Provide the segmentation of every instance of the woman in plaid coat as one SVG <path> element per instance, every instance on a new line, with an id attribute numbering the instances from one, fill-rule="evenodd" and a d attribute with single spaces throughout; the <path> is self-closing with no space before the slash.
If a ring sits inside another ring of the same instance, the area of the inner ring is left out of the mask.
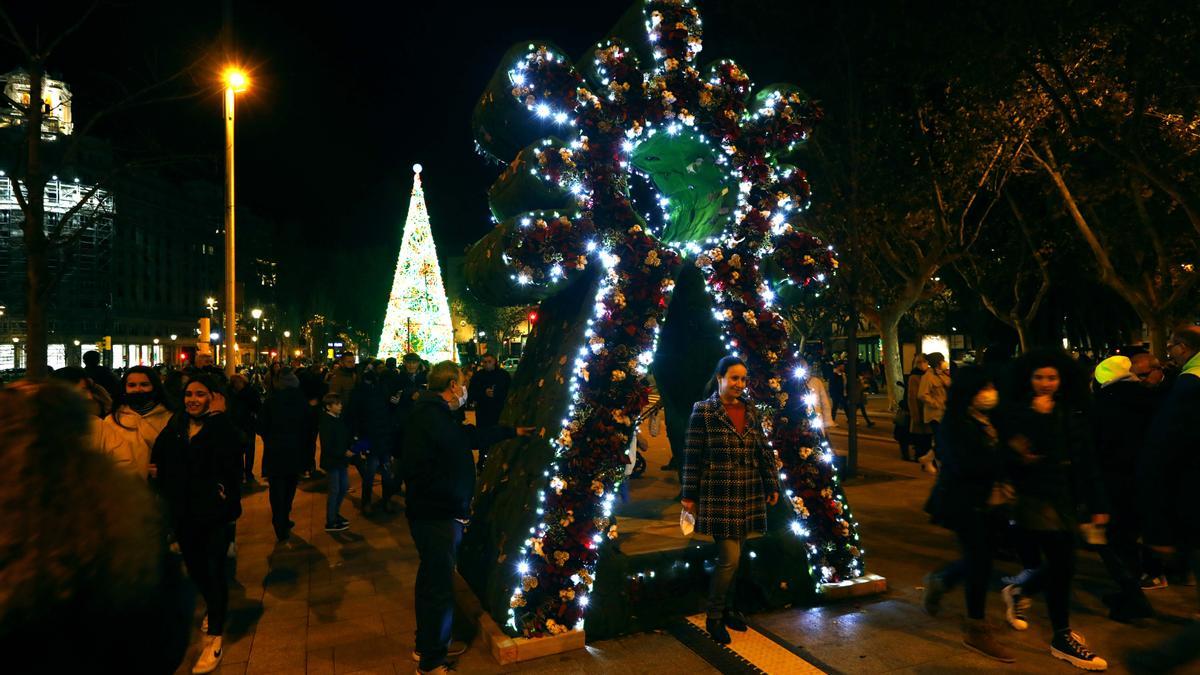
<path id="1" fill-rule="evenodd" d="M 774 456 L 767 444 L 759 415 L 743 396 L 747 383 L 747 367 L 741 359 L 729 355 L 719 361 L 714 376 L 718 390 L 708 399 L 696 403 L 688 425 L 684 455 L 682 497 L 683 508 L 696 515 L 696 532 L 713 536 L 718 548 L 718 565 L 710 583 L 706 627 L 711 637 L 722 645 L 731 642 L 727 629 L 746 631 L 745 618 L 731 609 L 731 591 L 740 559 L 742 545 L 749 532 L 767 530 L 766 507 L 778 502 L 779 486 Z"/>

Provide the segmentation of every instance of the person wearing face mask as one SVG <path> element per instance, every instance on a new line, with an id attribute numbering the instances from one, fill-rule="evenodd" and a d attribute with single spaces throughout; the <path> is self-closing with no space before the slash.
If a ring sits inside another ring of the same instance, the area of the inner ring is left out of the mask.
<path id="1" fill-rule="evenodd" d="M 967 366 L 961 369 L 949 391 L 938 439 L 938 459 L 943 465 L 926 507 L 933 521 L 955 532 L 962 556 L 959 560 L 925 577 L 924 609 L 933 616 L 938 613 L 942 596 L 956 585 L 963 584 L 967 610 L 963 628 L 965 646 L 986 656 L 1004 662 L 1014 662 L 1013 653 L 997 640 L 985 619 L 985 603 L 997 540 L 1005 519 L 1006 496 L 1011 492 L 1005 470 L 1005 457 L 991 416 L 1000 399 L 989 374 L 980 368 Z"/>
<path id="2" fill-rule="evenodd" d="M 461 643 L 450 644 L 450 632 L 454 599 L 452 583 L 458 545 L 469 517 L 476 476 L 472 449 L 486 447 L 511 437 L 531 435 L 533 428 L 497 426 L 482 428 L 459 423 L 453 413 L 465 404 L 467 393 L 459 366 L 450 360 L 433 365 L 428 375 L 428 389 L 420 392 L 406 424 L 400 471 L 406 485 L 406 515 L 420 559 L 416 580 L 416 653 L 421 673 L 449 672 L 445 659 L 466 649 Z"/>
<path id="3" fill-rule="evenodd" d="M 218 667 L 222 657 L 222 637 L 228 604 L 228 582 L 225 571 L 228 534 L 227 523 L 234 521 L 241 515 L 240 492 L 242 470 L 240 437 L 225 410 L 225 398 L 215 380 L 206 373 L 198 373 L 189 380 L 184 391 L 184 412 L 173 416 L 156 441 L 151 460 L 157 465 L 159 482 L 189 575 L 204 598 L 208 613 L 205 621 L 207 629 L 193 673 L 210 673 Z"/>
<path id="4" fill-rule="evenodd" d="M 726 356 L 719 361 L 713 376 L 713 393 L 708 399 L 695 403 L 688 425 L 683 465 L 681 501 L 683 509 L 695 515 L 695 532 L 714 537 L 718 554 L 717 565 L 710 582 L 706 615 L 706 629 L 712 639 L 723 645 L 732 641 L 727 629 L 747 631 L 746 618 L 733 608 L 734 584 L 745 539 L 750 532 L 765 532 L 767 528 L 767 508 L 778 503 L 780 489 L 775 457 L 766 440 L 761 421 L 753 404 L 744 396 L 748 383 L 747 365 L 737 356 Z"/>
<path id="5" fill-rule="evenodd" d="M 112 415 L 101 422 L 100 450 L 112 458 L 120 468 L 144 480 L 153 475 L 154 469 L 150 461 L 151 451 L 158 437 L 171 418 L 171 413 L 166 406 L 163 387 L 156 371 L 147 366 L 134 366 L 125 372 L 120 387 L 124 393 Z"/>

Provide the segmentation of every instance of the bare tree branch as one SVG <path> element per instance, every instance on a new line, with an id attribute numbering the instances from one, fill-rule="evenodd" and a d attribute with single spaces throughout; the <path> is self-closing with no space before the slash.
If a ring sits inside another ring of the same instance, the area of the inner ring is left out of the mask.
<path id="1" fill-rule="evenodd" d="M 94 0 L 90 6 L 82 13 L 74 23 L 62 32 L 55 38 L 51 42 L 41 55 L 42 60 L 48 60 L 58 46 L 67 38 L 76 32 L 87 21 L 100 5 L 100 0 Z"/>
<path id="2" fill-rule="evenodd" d="M 26 60 L 32 60 L 34 55 L 25 42 L 12 19 L 5 10 L 2 4 L 0 4 L 0 20 L 2 20 L 8 29 L 8 36 L 4 37 L 4 41 L 18 48 Z"/>

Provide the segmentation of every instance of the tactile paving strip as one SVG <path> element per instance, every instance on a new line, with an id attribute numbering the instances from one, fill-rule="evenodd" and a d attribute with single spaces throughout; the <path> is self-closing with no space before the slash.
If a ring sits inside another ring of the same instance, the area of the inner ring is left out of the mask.
<path id="1" fill-rule="evenodd" d="M 751 625 L 746 632 L 729 631 L 732 639 L 731 644 L 723 646 L 711 640 L 705 629 L 705 614 L 696 614 L 686 618 L 686 622 L 671 632 L 675 637 L 723 673 L 750 673 L 812 675 L 824 675 L 824 671 L 816 667 L 773 638 L 760 632 Z"/>

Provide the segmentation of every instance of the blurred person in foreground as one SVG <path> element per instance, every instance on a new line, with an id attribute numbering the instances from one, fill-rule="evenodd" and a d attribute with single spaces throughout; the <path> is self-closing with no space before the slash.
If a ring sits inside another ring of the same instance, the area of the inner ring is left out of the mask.
<path id="1" fill-rule="evenodd" d="M 185 654 L 194 600 L 174 559 L 167 554 L 161 523 L 148 487 L 100 453 L 88 451 L 92 432 L 83 397 L 61 384 L 18 382 L 0 391 L 0 461 L 14 479 L 0 482 L 0 644 L 13 664 L 15 654 L 24 665 L 11 671 L 40 673 L 97 672 L 169 673 L 175 670 Z M 34 508 L 36 504 L 53 504 L 56 508 Z"/>
<path id="2" fill-rule="evenodd" d="M 1196 514 L 1196 487 L 1200 482 L 1200 426 L 1196 422 L 1200 409 L 1200 326 L 1188 326 L 1175 331 L 1167 346 L 1168 356 L 1180 372 L 1150 425 L 1138 474 L 1141 496 L 1145 507 L 1143 511 L 1143 539 L 1158 554 L 1169 557 L 1182 556 L 1194 572 L 1200 572 L 1200 521 Z M 1200 622 L 1194 614 L 1192 623 L 1178 634 L 1152 649 L 1130 653 L 1128 660 L 1129 668 L 1135 672 L 1166 672 L 1200 659 Z"/>

